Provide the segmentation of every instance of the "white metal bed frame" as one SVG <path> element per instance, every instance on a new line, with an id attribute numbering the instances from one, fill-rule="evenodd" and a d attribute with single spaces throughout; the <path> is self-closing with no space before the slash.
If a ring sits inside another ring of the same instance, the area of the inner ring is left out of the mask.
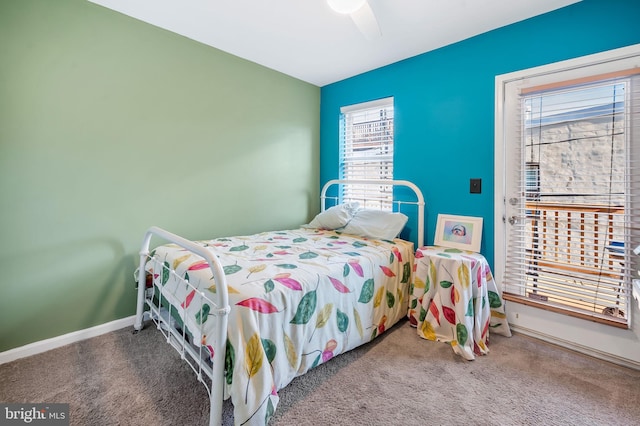
<path id="1" fill-rule="evenodd" d="M 137 308 L 134 326 L 134 333 L 142 329 L 144 321 L 151 319 L 184 361 L 188 363 L 208 392 L 210 401 L 210 411 L 209 422 L 210 426 L 221 424 L 224 392 L 226 339 L 228 316 L 230 310 L 225 273 L 219 259 L 202 246 L 158 227 L 152 226 L 146 231 L 140 252 L 140 261 L 137 273 Z M 201 307 L 206 303 L 216 307 L 209 312 L 216 317 L 215 336 L 209 336 L 209 341 L 213 340 L 213 363 L 209 357 L 209 351 L 201 345 L 193 345 L 184 327 L 177 327 L 172 317 L 172 312 L 162 307 L 163 295 L 155 290 L 155 285 L 147 286 L 145 264 L 150 259 L 149 250 L 151 240 L 154 236 L 166 242 L 178 245 L 202 257 L 208 264 L 216 284 L 217 291 L 213 294 L 199 291 L 190 283 L 176 274 L 165 262 L 162 274 L 170 274 L 200 294 Z M 424 245 L 424 212 L 425 204 L 422 192 L 414 183 L 404 180 L 343 180 L 335 179 L 327 182 L 323 187 L 321 193 L 321 211 L 327 210 L 326 200 L 333 200 L 333 204 L 350 201 L 338 191 L 338 195 L 327 195 L 330 188 L 347 184 L 366 185 L 391 185 L 395 187 L 408 187 L 413 193 L 415 200 L 393 199 L 394 211 L 400 211 L 404 205 L 412 205 L 417 207 L 417 245 L 416 249 Z"/>

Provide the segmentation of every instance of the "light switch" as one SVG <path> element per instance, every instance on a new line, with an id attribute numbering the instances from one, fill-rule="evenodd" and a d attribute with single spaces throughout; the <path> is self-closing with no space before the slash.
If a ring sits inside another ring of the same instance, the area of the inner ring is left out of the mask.
<path id="1" fill-rule="evenodd" d="M 470 178 L 470 193 L 481 193 L 481 179 L 477 178 L 476 179 L 472 178 L 471 180 Z"/>

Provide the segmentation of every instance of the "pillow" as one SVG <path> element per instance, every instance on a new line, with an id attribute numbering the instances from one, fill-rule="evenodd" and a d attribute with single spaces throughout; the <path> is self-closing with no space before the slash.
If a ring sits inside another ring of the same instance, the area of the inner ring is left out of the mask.
<path id="1" fill-rule="evenodd" d="M 357 210 L 355 215 L 341 231 L 345 233 L 357 235 L 370 238 L 390 240 L 398 236 L 403 229 L 408 220 L 407 216 L 401 213 L 367 209 Z"/>
<path id="2" fill-rule="evenodd" d="M 359 206 L 359 202 L 350 202 L 347 203 L 336 205 L 320 213 L 308 224 L 302 226 L 305 228 L 310 228 L 327 229 L 332 230 L 344 227 L 352 218 Z"/>

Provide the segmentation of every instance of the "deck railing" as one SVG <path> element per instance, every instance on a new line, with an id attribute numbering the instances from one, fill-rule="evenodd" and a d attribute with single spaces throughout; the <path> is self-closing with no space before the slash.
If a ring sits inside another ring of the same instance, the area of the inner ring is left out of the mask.
<path id="1" fill-rule="evenodd" d="M 624 317 L 624 312 L 620 308 L 620 295 L 624 278 L 624 254 L 616 250 L 615 242 L 623 241 L 624 229 L 624 207 L 617 207 L 532 201 L 526 203 L 525 243 L 527 259 L 527 298 L 564 306 L 568 309 L 586 311 L 595 314 L 611 315 L 608 310 L 613 306 L 616 310 L 615 315 Z"/>
<path id="2" fill-rule="evenodd" d="M 621 256 L 613 250 L 615 243 L 622 240 L 624 229 L 624 207 L 619 207 L 573 204 L 526 202 L 527 216 L 530 224 L 529 233 L 531 252 L 541 262 L 552 262 L 565 270 L 587 273 L 598 274 L 608 271 L 619 271 L 618 263 Z"/>

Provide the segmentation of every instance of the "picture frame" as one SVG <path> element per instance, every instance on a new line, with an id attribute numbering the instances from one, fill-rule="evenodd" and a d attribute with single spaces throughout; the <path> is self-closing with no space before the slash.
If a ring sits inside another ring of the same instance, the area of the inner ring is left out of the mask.
<path id="1" fill-rule="evenodd" d="M 443 214 L 438 214 L 436 229 L 434 240 L 434 245 L 439 246 L 453 248 L 475 252 L 479 252 L 481 245 L 483 221 L 483 217 L 462 216 Z"/>

